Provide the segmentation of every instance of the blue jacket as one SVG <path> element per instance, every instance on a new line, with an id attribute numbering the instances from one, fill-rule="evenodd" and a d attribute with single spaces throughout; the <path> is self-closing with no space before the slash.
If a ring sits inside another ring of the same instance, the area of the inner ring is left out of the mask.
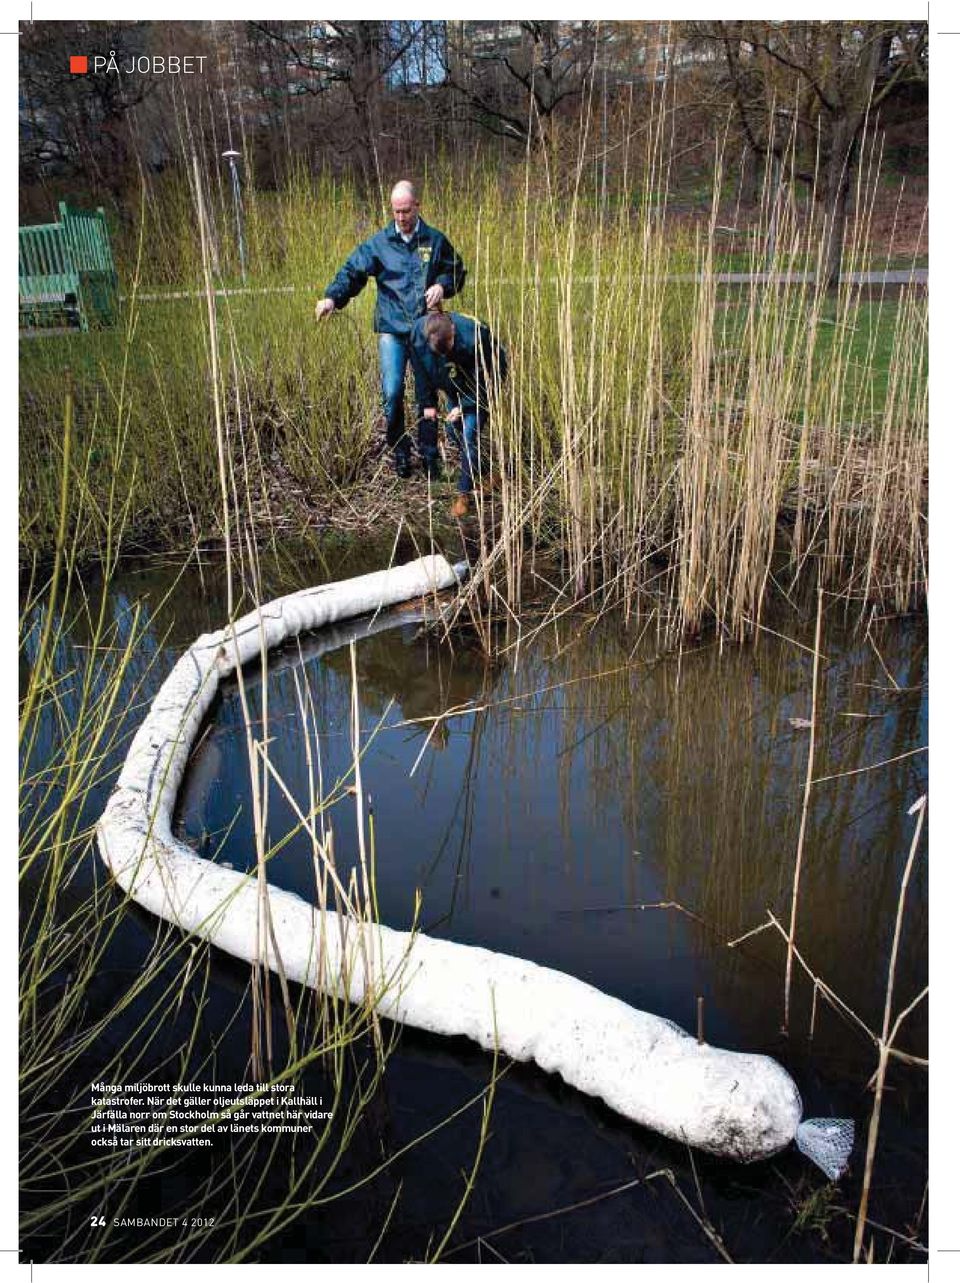
<path id="1" fill-rule="evenodd" d="M 422 367 L 432 387 L 443 392 L 465 410 L 480 410 L 485 413 L 489 410 L 488 386 L 498 375 L 501 381 L 506 377 L 508 365 L 506 352 L 487 325 L 473 317 L 451 312 L 449 316 L 454 324 L 454 343 L 450 353 L 442 356 L 432 352 L 425 336 L 426 317 L 419 319 L 411 330 L 410 343 L 414 358 Z"/>
<path id="2" fill-rule="evenodd" d="M 340 310 L 362 290 L 371 276 L 377 282 L 377 302 L 374 317 L 374 331 L 403 336 L 408 335 L 414 322 L 425 313 L 424 293 L 432 284 L 442 285 L 445 299 L 461 291 L 466 278 L 466 270 L 459 256 L 442 233 L 420 220 L 411 241 L 406 244 L 392 223 L 355 248 L 324 293 Z"/>

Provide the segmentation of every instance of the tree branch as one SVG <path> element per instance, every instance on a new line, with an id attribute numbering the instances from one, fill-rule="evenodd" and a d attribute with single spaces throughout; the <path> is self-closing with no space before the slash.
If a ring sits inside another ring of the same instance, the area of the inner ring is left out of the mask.
<path id="1" fill-rule="evenodd" d="M 824 90 L 813 75 L 810 69 L 785 57 L 775 50 L 768 42 L 758 39 L 753 29 L 748 37 L 748 42 L 756 48 L 762 49 L 769 57 L 781 64 L 795 71 L 804 78 L 821 102 L 826 110 L 832 114 L 838 109 L 838 105 L 831 102 Z"/>

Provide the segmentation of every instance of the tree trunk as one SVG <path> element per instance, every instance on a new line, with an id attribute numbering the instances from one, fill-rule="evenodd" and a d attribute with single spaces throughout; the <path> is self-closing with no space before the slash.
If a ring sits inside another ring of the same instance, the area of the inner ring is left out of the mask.
<path id="1" fill-rule="evenodd" d="M 765 168 L 765 156 L 761 150 L 747 143 L 744 152 L 744 176 L 742 194 L 743 201 L 747 207 L 755 210 L 759 205 L 763 188 Z"/>
<path id="2" fill-rule="evenodd" d="M 832 123 L 829 153 L 821 199 L 824 245 L 822 272 L 828 286 L 835 287 L 839 282 L 850 185 L 850 175 L 862 119 L 855 120 L 847 116 L 838 116 Z"/>
<path id="3" fill-rule="evenodd" d="M 359 95 L 354 93 L 355 103 L 359 97 L 358 107 L 366 143 L 366 151 L 363 155 L 364 170 L 371 190 L 375 195 L 377 206 L 385 199 L 379 152 L 379 141 L 381 130 L 380 103 L 381 76 L 380 67 L 380 24 L 375 22 L 363 21 L 357 23 L 358 37 L 357 58 L 355 72 L 359 80 Z"/>
<path id="4" fill-rule="evenodd" d="M 856 158 L 859 141 L 870 109 L 883 46 L 881 24 L 871 23 L 866 26 L 863 43 L 846 86 L 836 85 L 832 95 L 836 106 L 831 118 L 829 141 L 830 145 L 823 198 L 826 244 L 824 268 L 828 285 L 835 286 L 839 280 L 852 166 Z"/>

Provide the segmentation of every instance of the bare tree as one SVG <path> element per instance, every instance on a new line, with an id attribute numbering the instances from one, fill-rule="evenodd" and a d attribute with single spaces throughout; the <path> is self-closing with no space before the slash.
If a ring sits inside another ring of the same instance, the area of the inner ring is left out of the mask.
<path id="1" fill-rule="evenodd" d="M 375 21 L 328 21 L 307 23 L 249 22 L 250 39 L 261 48 L 272 46 L 271 57 L 284 68 L 284 98 L 307 96 L 324 102 L 323 124 L 333 129 L 344 150 L 352 154 L 372 190 L 383 191 L 382 149 L 384 108 L 393 86 L 392 77 L 412 48 L 422 24 Z"/>
<path id="2" fill-rule="evenodd" d="M 449 63 L 444 67 L 448 88 L 461 98 L 470 119 L 486 131 L 526 145 L 532 126 L 549 130 L 562 104 L 581 98 L 591 81 L 595 63 L 597 23 L 568 23 L 552 20 L 509 23 L 471 23 L 460 48 L 458 64 Z"/>
<path id="3" fill-rule="evenodd" d="M 149 33 L 149 23 L 84 23 L 38 22 L 25 25 L 20 38 L 20 178 L 23 191 L 54 179 L 59 187 L 71 182 L 88 190 L 106 190 L 119 202 L 129 182 L 134 163 L 135 146 L 129 130 L 129 112 L 155 92 L 159 81 L 149 74 L 72 74 L 69 57 L 83 51 L 113 53 L 119 65 L 144 52 Z"/>
<path id="4" fill-rule="evenodd" d="M 843 22 L 762 22 L 740 21 L 688 24 L 686 38 L 714 51 L 716 71 L 730 99 L 747 146 L 760 163 L 769 154 L 781 158 L 792 148 L 798 161 L 793 176 L 810 184 L 822 212 L 826 236 L 825 273 L 832 284 L 838 279 L 852 172 L 869 114 L 902 86 L 927 76 L 927 27 L 925 23 Z"/>

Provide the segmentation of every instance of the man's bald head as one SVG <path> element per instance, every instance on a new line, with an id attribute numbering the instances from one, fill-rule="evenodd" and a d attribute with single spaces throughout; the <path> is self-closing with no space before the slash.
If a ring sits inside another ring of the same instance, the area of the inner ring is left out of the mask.
<path id="1" fill-rule="evenodd" d="M 403 180 L 395 185 L 391 193 L 391 207 L 395 223 L 400 232 L 405 236 L 410 236 L 416 228 L 419 214 L 419 203 L 414 185 L 409 180 Z"/>
<path id="2" fill-rule="evenodd" d="M 419 204 L 419 200 L 417 190 L 414 184 L 408 180 L 400 180 L 393 188 L 391 194 L 391 204 L 399 198 L 411 200 Z"/>

